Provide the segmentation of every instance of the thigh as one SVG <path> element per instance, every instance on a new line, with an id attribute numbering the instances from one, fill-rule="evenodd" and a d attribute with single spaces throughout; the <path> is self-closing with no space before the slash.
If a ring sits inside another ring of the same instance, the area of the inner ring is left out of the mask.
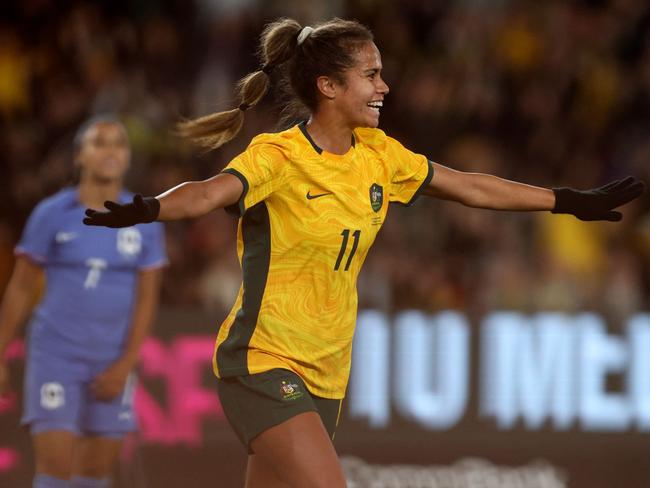
<path id="1" fill-rule="evenodd" d="M 122 442 L 120 438 L 86 435 L 78 438 L 75 448 L 72 469 L 74 475 L 93 478 L 105 478 L 111 475 L 118 459 Z"/>
<path id="2" fill-rule="evenodd" d="M 288 484 L 281 479 L 280 475 L 274 467 L 266 462 L 262 456 L 251 454 L 248 458 L 246 470 L 245 488 L 292 488 Z"/>
<path id="3" fill-rule="evenodd" d="M 335 437 L 335 433 L 339 422 L 343 399 L 328 399 L 312 395 L 313 399 L 325 428 L 331 440 L 333 441 Z"/>
<path id="4" fill-rule="evenodd" d="M 69 431 L 75 434 L 79 434 L 79 420 L 81 412 L 84 394 L 85 384 L 87 380 L 83 367 L 74 361 L 51 354 L 45 354 L 31 349 L 28 358 L 28 362 L 24 380 L 24 410 L 21 423 L 29 425 L 33 435 L 52 430 L 57 431 Z"/>
<path id="5" fill-rule="evenodd" d="M 314 412 L 306 412 L 295 416 L 284 422 L 266 430 L 252 440 L 251 445 L 256 457 L 263 461 L 264 465 L 272 467 L 276 474 L 278 479 L 286 483 L 293 488 L 341 488 L 346 486 L 345 480 L 339 460 L 329 436 L 318 413 Z M 251 481 L 246 488 L 254 488 L 266 486 L 263 479 Z"/>
<path id="6" fill-rule="evenodd" d="M 76 438 L 75 434 L 69 431 L 59 430 L 50 430 L 35 434 L 32 437 L 34 447 L 35 463 L 35 469 L 37 474 L 45 474 L 62 479 L 68 479 L 71 474 L 73 458 L 73 454 L 76 442 Z"/>

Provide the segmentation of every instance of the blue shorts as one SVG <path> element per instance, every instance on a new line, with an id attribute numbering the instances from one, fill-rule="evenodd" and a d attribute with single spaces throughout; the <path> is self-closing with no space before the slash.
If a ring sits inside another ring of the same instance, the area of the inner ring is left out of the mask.
<path id="1" fill-rule="evenodd" d="M 134 374 L 130 375 L 122 394 L 108 402 L 95 399 L 89 387 L 95 377 L 109 366 L 111 362 L 99 362 L 93 363 L 76 359 L 58 357 L 37 347 L 30 347 L 28 355 L 24 383 L 24 413 L 21 420 L 22 425 L 29 425 L 32 434 L 53 430 L 63 430 L 72 432 L 78 435 L 99 435 L 109 437 L 120 437 L 137 428 L 133 403 L 136 382 Z"/>

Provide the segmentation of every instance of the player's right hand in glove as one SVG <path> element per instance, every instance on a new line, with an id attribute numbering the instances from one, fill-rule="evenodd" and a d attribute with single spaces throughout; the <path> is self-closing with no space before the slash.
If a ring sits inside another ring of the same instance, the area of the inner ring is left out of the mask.
<path id="1" fill-rule="evenodd" d="M 582 191 L 569 188 L 553 188 L 556 200 L 552 213 L 562 213 L 571 214 L 584 221 L 604 220 L 611 221 L 618 221 L 622 220 L 622 214 L 614 209 L 639 197 L 645 190 L 645 183 L 635 177 L 629 176 L 623 179 L 617 180 L 598 188 Z"/>
<path id="2" fill-rule="evenodd" d="M 121 204 L 111 201 L 103 202 L 107 211 L 99 211 L 88 208 L 85 212 L 86 217 L 82 220 L 84 224 L 92 226 L 102 226 L 114 228 L 129 227 L 139 223 L 146 223 L 153 222 L 158 216 L 160 209 L 160 203 L 155 197 L 144 197 L 136 193 L 131 203 Z"/>

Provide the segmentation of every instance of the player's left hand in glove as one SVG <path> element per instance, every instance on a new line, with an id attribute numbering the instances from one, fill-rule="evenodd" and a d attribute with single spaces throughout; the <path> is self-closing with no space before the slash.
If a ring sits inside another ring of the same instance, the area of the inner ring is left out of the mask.
<path id="1" fill-rule="evenodd" d="M 84 224 L 94 226 L 102 226 L 114 228 L 129 227 L 139 223 L 148 223 L 154 221 L 158 216 L 160 209 L 160 203 L 155 197 L 147 197 L 143 198 L 140 194 L 136 194 L 131 203 L 121 204 L 111 201 L 103 202 L 107 211 L 97 211 L 89 208 L 85 212 L 86 217 L 82 220 Z"/>
<path id="2" fill-rule="evenodd" d="M 645 190 L 645 183 L 635 177 L 629 176 L 623 179 L 617 180 L 595 189 L 582 191 L 569 188 L 553 188 L 556 200 L 552 213 L 564 213 L 571 214 L 584 221 L 604 220 L 609 221 L 618 221 L 622 220 L 622 214 L 614 209 L 639 197 Z"/>

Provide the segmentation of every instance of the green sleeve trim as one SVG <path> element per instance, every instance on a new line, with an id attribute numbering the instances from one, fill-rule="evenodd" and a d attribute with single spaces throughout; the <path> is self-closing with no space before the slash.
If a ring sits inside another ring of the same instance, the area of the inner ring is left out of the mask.
<path id="1" fill-rule="evenodd" d="M 249 184 L 245 176 L 241 173 L 235 169 L 231 168 L 226 168 L 221 172 L 234 175 L 240 180 L 243 186 L 243 190 L 238 202 L 232 205 L 225 207 L 226 212 L 241 217 L 244 215 L 246 209 L 245 206 L 245 198 L 248 192 L 249 188 Z"/>
<path id="2" fill-rule="evenodd" d="M 432 178 L 434 173 L 433 164 L 431 161 L 427 160 L 428 170 L 427 174 L 425 178 L 412 197 L 407 203 L 402 205 L 408 206 L 412 206 L 419 197 L 424 190 L 429 184 Z M 401 203 L 402 202 L 396 202 Z"/>

